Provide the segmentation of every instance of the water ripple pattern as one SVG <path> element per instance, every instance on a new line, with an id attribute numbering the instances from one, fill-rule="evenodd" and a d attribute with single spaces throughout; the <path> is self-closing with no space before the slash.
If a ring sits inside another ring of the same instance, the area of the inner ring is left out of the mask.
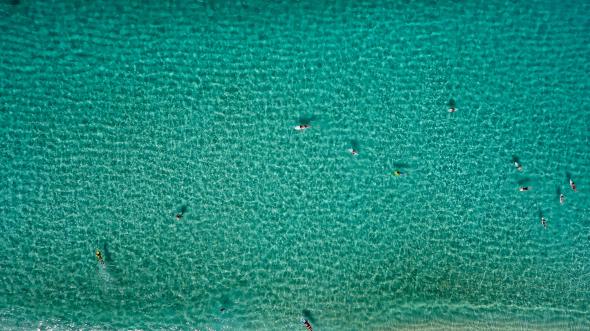
<path id="1" fill-rule="evenodd" d="M 304 330 L 299 317 L 306 317 L 316 330 L 590 330 L 590 4 L 586 1 L 316 1 L 69 1 L 3 0 L 0 9 L 0 330 L 89 330 Z M 310 122 L 310 129 L 296 132 L 294 125 Z M 97 248 L 103 254 L 104 266 L 94 257 Z M 515 156 L 524 168 L 520 173 L 512 163 Z M 569 187 L 568 176 L 577 184 L 577 194 Z M 458 111 L 447 112 L 452 98 Z M 350 147 L 359 150 L 358 157 L 346 152 Z M 545 230 L 541 215 L 549 221 Z"/>

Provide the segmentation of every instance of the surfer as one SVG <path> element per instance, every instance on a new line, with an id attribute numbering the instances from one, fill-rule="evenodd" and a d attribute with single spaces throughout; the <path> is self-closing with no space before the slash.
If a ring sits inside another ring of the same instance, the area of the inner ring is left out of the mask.
<path id="1" fill-rule="evenodd" d="M 565 196 L 562 194 L 561 193 L 559 198 L 560 204 L 561 204 L 563 205 L 565 201 Z"/>
<path id="2" fill-rule="evenodd" d="M 542 215 L 541 219 L 541 223 L 544 227 L 546 230 L 547 226 L 547 221 Z"/>
<path id="3" fill-rule="evenodd" d="M 405 173 L 403 173 L 399 170 L 395 170 L 393 173 L 393 175 L 398 177 L 405 176 Z"/>
<path id="4" fill-rule="evenodd" d="M 179 213 L 176 214 L 176 219 L 179 220 L 181 220 L 183 216 L 183 212 Z"/>
<path id="5" fill-rule="evenodd" d="M 102 264 L 104 264 L 104 260 L 101 252 L 98 248 L 95 253 L 97 260 Z"/>
<path id="6" fill-rule="evenodd" d="M 296 125 L 294 129 L 298 131 L 302 131 L 307 129 L 312 127 L 311 126 L 310 124 L 302 124 L 300 125 Z"/>
<path id="7" fill-rule="evenodd" d="M 524 187 L 520 187 L 519 190 L 520 191 L 522 192 L 527 191 L 531 189 L 531 187 L 527 186 L 522 186 Z"/>
<path id="8" fill-rule="evenodd" d="M 347 150 L 349 151 L 347 152 L 350 152 L 353 156 L 357 156 L 359 153 L 358 151 L 352 148 Z"/>
<path id="9" fill-rule="evenodd" d="M 301 321 L 301 323 L 305 326 L 308 331 L 313 331 L 313 329 L 309 321 L 302 317 L 300 321 Z"/>
<path id="10" fill-rule="evenodd" d="M 569 182 L 570 186 L 574 192 L 578 192 L 577 191 L 576 185 L 571 178 L 569 178 Z"/>
<path id="11" fill-rule="evenodd" d="M 523 170 L 522 166 L 519 162 L 519 161 L 515 159 L 514 162 L 514 164 L 518 171 L 522 171 Z"/>
<path id="12" fill-rule="evenodd" d="M 456 108 L 454 107 L 450 107 L 448 110 L 448 112 L 452 113 L 456 112 Z"/>

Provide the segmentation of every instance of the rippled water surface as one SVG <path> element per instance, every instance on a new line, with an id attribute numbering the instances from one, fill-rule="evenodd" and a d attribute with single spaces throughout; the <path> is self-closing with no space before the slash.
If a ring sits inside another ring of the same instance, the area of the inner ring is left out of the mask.
<path id="1" fill-rule="evenodd" d="M 4 1 L 0 2 L 0 328 L 9 330 L 52 329 L 305 330 L 299 319 L 304 315 L 316 330 L 542 330 L 589 330 L 590 322 L 590 4 L 584 1 L 271 1 Z M 312 127 L 302 133 L 292 128 L 307 121 Z M 104 266 L 95 259 L 95 249 L 102 250 Z M 569 188 L 568 175 L 577 183 L 577 194 Z M 456 102 L 456 113 L 447 112 L 450 98 Z M 521 161 L 522 173 L 511 164 L 514 156 Z M 346 151 L 350 147 L 360 151 L 356 158 Z M 540 222 L 542 215 L 549 221 L 546 230 Z M 180 222 L 174 215 L 186 210 Z M 405 176 L 390 175 L 398 168 Z"/>

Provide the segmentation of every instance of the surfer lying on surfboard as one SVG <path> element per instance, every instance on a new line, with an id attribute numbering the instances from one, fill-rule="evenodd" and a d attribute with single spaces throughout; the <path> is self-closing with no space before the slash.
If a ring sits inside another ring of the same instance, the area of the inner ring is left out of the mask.
<path id="1" fill-rule="evenodd" d="M 404 173 L 399 170 L 396 170 L 391 174 L 398 177 L 405 176 L 406 176 L 406 173 Z"/>
<path id="2" fill-rule="evenodd" d="M 101 251 L 97 249 L 95 253 L 97 259 L 100 263 L 104 265 L 104 261 Z"/>
<path id="3" fill-rule="evenodd" d="M 570 186 L 574 192 L 577 192 L 576 184 L 575 184 L 571 178 L 570 177 L 569 182 Z"/>
<path id="4" fill-rule="evenodd" d="M 301 321 L 301 323 L 305 326 L 308 331 L 313 331 L 313 329 L 309 321 L 302 317 L 300 321 Z"/>
<path id="5" fill-rule="evenodd" d="M 359 153 L 358 151 L 352 148 L 351 148 L 347 150 L 349 151 L 348 152 L 352 154 L 353 156 L 357 156 Z"/>
<path id="6" fill-rule="evenodd" d="M 456 103 L 454 99 L 450 99 L 448 104 L 449 108 L 448 107 L 448 112 L 452 113 L 456 112 L 457 108 L 456 110 Z"/>
<path id="7" fill-rule="evenodd" d="M 294 127 L 295 130 L 300 131 L 307 130 L 305 129 L 311 128 L 311 125 L 309 124 L 300 124 L 302 125 L 298 125 Z"/>

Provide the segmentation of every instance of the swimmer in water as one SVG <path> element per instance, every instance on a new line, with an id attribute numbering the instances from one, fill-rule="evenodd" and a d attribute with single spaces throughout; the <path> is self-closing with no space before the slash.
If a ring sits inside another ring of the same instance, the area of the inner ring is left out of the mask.
<path id="1" fill-rule="evenodd" d="M 301 321 L 301 323 L 305 326 L 308 331 L 313 331 L 313 329 L 309 321 L 302 317 L 300 321 Z"/>
<path id="2" fill-rule="evenodd" d="M 520 187 L 519 190 L 520 191 L 522 192 L 527 191 L 531 189 L 531 187 L 527 186 L 522 186 L 524 187 Z"/>
<path id="3" fill-rule="evenodd" d="M 104 264 L 104 260 L 101 252 L 98 248 L 95 253 L 97 260 L 102 264 Z"/>
<path id="4" fill-rule="evenodd" d="M 449 113 L 453 113 L 456 112 L 457 109 L 454 107 L 450 107 L 448 110 Z"/>
<path id="5" fill-rule="evenodd" d="M 393 173 L 394 176 L 398 176 L 399 177 L 404 175 L 405 174 L 398 170 L 395 170 Z"/>
<path id="6" fill-rule="evenodd" d="M 353 156 L 357 156 L 359 153 L 358 151 L 352 148 L 347 150 L 349 151 L 347 152 L 350 152 Z"/>
<path id="7" fill-rule="evenodd" d="M 565 196 L 562 194 L 561 193 L 559 198 L 560 204 L 561 204 L 563 205 L 565 201 Z"/>
<path id="8" fill-rule="evenodd" d="M 547 226 L 547 221 L 542 215 L 541 219 L 541 223 L 544 227 L 546 230 Z"/>
<path id="9" fill-rule="evenodd" d="M 179 220 L 181 220 L 183 216 L 183 212 L 179 213 L 176 214 L 176 219 Z"/>
<path id="10" fill-rule="evenodd" d="M 305 130 L 312 127 L 311 126 L 310 124 L 303 124 L 301 125 L 295 126 L 295 130 L 301 131 Z"/>
<path id="11" fill-rule="evenodd" d="M 571 178 L 569 178 L 569 182 L 570 186 L 574 192 L 578 192 L 577 191 L 576 185 Z"/>
<path id="12" fill-rule="evenodd" d="M 519 162 L 518 160 L 514 160 L 514 164 L 518 171 L 522 171 L 523 170 L 522 166 Z"/>

